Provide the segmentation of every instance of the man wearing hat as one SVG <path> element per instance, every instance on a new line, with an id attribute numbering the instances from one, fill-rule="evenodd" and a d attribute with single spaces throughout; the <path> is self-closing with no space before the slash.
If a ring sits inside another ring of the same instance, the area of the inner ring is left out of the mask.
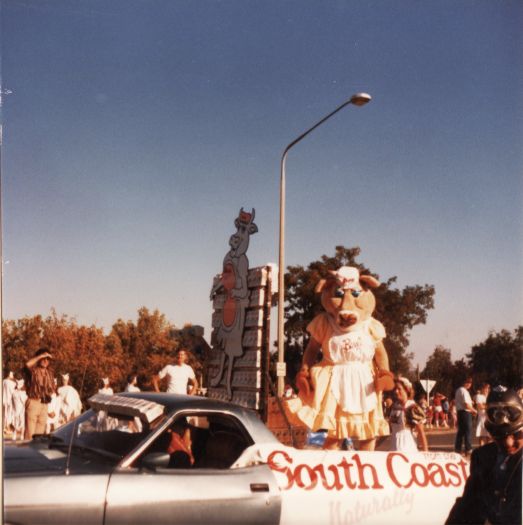
<path id="1" fill-rule="evenodd" d="M 457 499 L 446 521 L 446 525 L 469 524 L 522 524 L 522 463 L 523 441 L 523 403 L 515 391 L 499 386 L 492 390 L 487 399 L 487 417 L 485 425 L 494 441 L 475 450 L 471 457 L 470 473 L 462 497 Z"/>
<path id="2" fill-rule="evenodd" d="M 41 434 L 45 433 L 48 411 L 48 404 L 50 403 L 52 396 L 56 391 L 53 372 L 49 365 L 52 357 L 46 348 L 40 348 L 33 357 L 26 362 L 24 370 L 26 378 L 27 392 L 28 398 L 26 407 L 25 424 L 25 439 L 32 439 L 34 434 Z"/>

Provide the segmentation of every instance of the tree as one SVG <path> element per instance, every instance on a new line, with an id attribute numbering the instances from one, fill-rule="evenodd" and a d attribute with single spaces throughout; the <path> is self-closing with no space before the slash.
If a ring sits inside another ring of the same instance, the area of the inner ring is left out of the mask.
<path id="1" fill-rule="evenodd" d="M 301 266 L 289 266 L 285 278 L 287 304 L 285 308 L 286 360 L 289 366 L 289 376 L 293 376 L 308 340 L 306 328 L 315 315 L 322 311 L 320 298 L 314 291 L 317 282 L 328 275 L 328 270 L 335 270 L 344 265 L 357 267 L 361 273 L 371 274 L 370 270 L 356 260 L 360 253 L 359 247 L 348 248 L 336 246 L 334 256 L 322 255 L 320 259 L 312 262 L 305 268 Z M 392 372 L 410 374 L 410 360 L 413 356 L 407 353 L 410 331 L 415 326 L 426 322 L 428 310 L 434 307 L 435 288 L 430 285 L 407 286 L 402 290 L 393 287 L 397 277 L 391 277 L 373 292 L 376 297 L 377 305 L 374 316 L 384 324 L 387 334 L 385 342 Z"/>
<path id="2" fill-rule="evenodd" d="M 433 392 L 437 391 L 445 395 L 450 398 L 453 398 L 455 391 L 463 382 L 466 376 L 470 376 L 472 372 L 470 366 L 466 364 L 463 358 L 459 360 L 452 362 L 451 357 L 451 351 L 443 346 L 438 345 L 429 357 L 423 370 L 421 376 L 426 379 L 431 379 L 436 381 Z"/>
<path id="3" fill-rule="evenodd" d="M 52 367 L 56 374 L 69 373 L 71 382 L 79 391 L 84 401 L 99 389 L 101 377 L 108 376 L 116 386 L 122 383 L 123 357 L 120 345 L 104 336 L 102 329 L 93 326 L 87 327 L 78 325 L 75 320 L 65 315 L 58 316 L 53 309 L 50 315 L 45 319 L 40 316 L 26 317 L 17 321 L 4 321 L 3 326 L 3 340 L 4 374 L 11 370 L 20 376 L 25 363 L 41 347 L 47 347 L 53 357 Z"/>
<path id="4" fill-rule="evenodd" d="M 172 362 L 174 351 L 182 344 L 188 351 L 189 363 L 201 378 L 202 362 L 208 352 L 208 346 L 203 337 L 203 328 L 187 325 L 180 330 L 166 320 L 165 316 L 156 310 L 151 313 L 146 307 L 139 309 L 137 322 L 118 320 L 113 326 L 111 332 L 106 336 L 101 328 L 94 326 L 81 326 L 66 315 L 59 316 L 53 309 L 47 318 L 38 315 L 17 320 L 7 320 L 2 323 L 4 376 L 11 371 L 20 376 L 25 363 L 41 347 L 47 347 L 53 356 L 52 366 L 56 374 L 69 373 L 72 385 L 78 389 L 84 401 L 99 390 L 102 378 L 108 376 L 115 391 L 122 391 L 126 384 L 126 378 L 131 373 L 137 373 L 141 385 L 145 390 L 153 388 L 149 381 L 165 364 Z"/>
<path id="5" fill-rule="evenodd" d="M 19 374 L 28 358 L 32 356 L 40 346 L 41 341 L 44 328 L 44 321 L 40 315 L 32 317 L 25 317 L 16 321 L 12 320 L 7 320 L 2 323 L 2 333 L 3 371 L 3 376 L 6 376 L 9 370 Z"/>
<path id="6" fill-rule="evenodd" d="M 424 378 L 427 379 L 435 380 L 434 390 L 435 390 L 449 397 L 452 393 L 452 387 L 453 365 L 451 358 L 451 351 L 443 346 L 437 346 L 427 360 L 425 367 L 420 375 Z"/>
<path id="7" fill-rule="evenodd" d="M 518 388 L 522 385 L 523 369 L 522 365 L 523 343 L 523 326 L 518 326 L 513 333 L 507 330 L 502 330 L 499 332 L 490 331 L 485 341 L 477 345 L 473 346 L 470 353 L 466 355 L 468 362 L 472 368 L 474 379 L 477 383 L 486 381 L 493 385 L 501 384 L 508 387 Z"/>
<path id="8" fill-rule="evenodd" d="M 119 320 L 113 324 L 110 336 L 116 339 L 121 346 L 125 362 L 123 369 L 124 378 L 131 373 L 137 373 L 140 385 L 146 389 L 152 388 L 151 379 L 162 368 L 167 364 L 173 362 L 173 356 L 176 350 L 183 346 L 188 352 L 188 364 L 194 369 L 196 373 L 201 375 L 203 361 L 208 349 L 203 337 L 203 328 L 186 325 L 183 329 L 178 329 L 166 319 L 165 315 L 156 310 L 151 313 L 147 307 L 139 308 L 137 322 Z"/>
<path id="9" fill-rule="evenodd" d="M 152 377 L 166 364 L 171 361 L 174 352 L 178 346 L 178 340 L 171 336 L 175 327 L 166 320 L 165 315 L 156 310 L 151 313 L 145 306 L 138 310 L 138 318 L 136 322 L 119 320 L 113 325 L 110 335 L 119 340 L 125 360 L 124 374 L 137 373 L 140 384 L 148 388 Z"/>

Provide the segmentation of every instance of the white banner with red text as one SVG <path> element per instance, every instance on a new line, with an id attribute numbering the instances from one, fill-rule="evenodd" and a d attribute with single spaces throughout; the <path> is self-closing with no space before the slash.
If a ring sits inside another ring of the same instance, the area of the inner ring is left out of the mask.
<path id="1" fill-rule="evenodd" d="M 309 450 L 301 450 L 285 446 L 253 445 L 242 454 L 234 466 L 239 467 L 262 463 L 268 464 L 275 476 L 282 491 L 282 514 L 280 522 L 285 525 L 306 525 L 310 523 L 326 525 L 340 525 L 443 524 L 456 498 L 461 495 L 469 472 L 469 463 L 458 454 L 437 452 L 404 453 L 400 452 L 374 452 Z"/>

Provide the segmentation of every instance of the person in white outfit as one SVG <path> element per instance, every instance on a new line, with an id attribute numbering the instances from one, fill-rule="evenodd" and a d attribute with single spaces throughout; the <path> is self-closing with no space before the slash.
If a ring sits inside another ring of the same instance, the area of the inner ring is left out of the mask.
<path id="1" fill-rule="evenodd" d="M 16 388 L 16 381 L 14 377 L 14 373 L 10 371 L 5 379 L 3 379 L 3 391 L 2 395 L 3 413 L 3 432 L 11 432 L 13 424 L 13 419 L 14 415 L 13 410 L 13 394 Z"/>
<path id="2" fill-rule="evenodd" d="M 61 401 L 60 408 L 60 424 L 65 424 L 82 413 L 82 405 L 79 393 L 69 382 L 71 378 L 67 372 L 66 374 L 62 374 L 62 379 L 63 385 L 58 388 L 58 395 Z"/>
<path id="3" fill-rule="evenodd" d="M 12 439 L 16 441 L 18 439 L 24 439 L 25 425 L 25 407 L 28 396 L 25 390 L 24 379 L 20 379 L 16 381 L 16 388 L 13 393 L 12 399 L 13 405 L 13 435 Z"/>
<path id="4" fill-rule="evenodd" d="M 103 386 L 98 391 L 99 394 L 109 395 L 113 395 L 115 393 L 110 385 L 110 381 L 108 377 L 103 377 L 102 380 Z"/>
<path id="5" fill-rule="evenodd" d="M 478 437 L 480 446 L 487 444 L 491 440 L 490 435 L 485 427 L 486 415 L 486 408 L 487 398 L 490 391 L 490 385 L 487 383 L 483 383 L 477 392 L 474 398 L 475 407 L 477 411 L 477 417 L 475 433 L 476 437 Z"/>
<path id="6" fill-rule="evenodd" d="M 60 425 L 61 400 L 57 393 L 53 393 L 51 396 L 51 400 L 48 406 L 48 415 L 46 425 L 46 435 L 57 429 Z M 54 381 L 56 389 L 57 381 L 55 377 Z"/>
<path id="7" fill-rule="evenodd" d="M 413 399 L 413 389 L 412 385 L 408 379 L 403 377 L 399 377 L 395 379 L 395 386 L 394 390 L 395 400 L 390 411 L 389 422 L 391 430 L 391 451 L 414 452 L 418 452 L 418 443 L 420 449 L 424 451 L 428 451 L 428 446 L 426 436 L 424 430 L 424 412 L 422 408 L 417 405 Z M 414 430 L 417 435 L 417 441 L 414 435 Z"/>
<path id="8" fill-rule="evenodd" d="M 156 392 L 160 392 L 159 383 L 160 380 L 167 377 L 168 381 L 167 390 L 168 393 L 187 394 L 191 395 L 195 393 L 198 387 L 198 383 L 196 379 L 194 371 L 190 365 L 186 364 L 188 358 L 187 353 L 184 349 L 179 349 L 175 355 L 175 365 L 167 365 L 156 375 L 152 378 L 153 387 Z"/>
<path id="9" fill-rule="evenodd" d="M 132 374 L 128 376 L 127 380 L 127 384 L 125 388 L 125 392 L 140 392 L 141 390 L 137 385 L 137 376 L 136 374 Z"/>

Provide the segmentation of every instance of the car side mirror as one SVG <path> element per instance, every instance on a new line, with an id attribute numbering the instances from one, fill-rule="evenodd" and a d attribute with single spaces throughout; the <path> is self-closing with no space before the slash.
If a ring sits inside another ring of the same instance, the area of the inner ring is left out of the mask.
<path id="1" fill-rule="evenodd" d="M 169 453 L 163 452 L 153 452 L 145 455 L 140 463 L 143 467 L 155 470 L 159 468 L 167 468 L 169 463 L 170 457 Z"/>

